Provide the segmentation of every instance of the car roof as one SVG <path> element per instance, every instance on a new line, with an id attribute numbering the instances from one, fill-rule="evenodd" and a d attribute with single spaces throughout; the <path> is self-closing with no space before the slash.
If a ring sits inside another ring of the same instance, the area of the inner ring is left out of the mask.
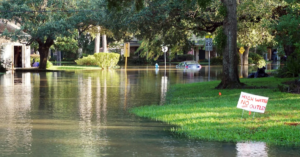
<path id="1" fill-rule="evenodd" d="M 199 64 L 195 61 L 183 61 L 182 63 L 186 62 L 184 63 L 188 64 Z"/>

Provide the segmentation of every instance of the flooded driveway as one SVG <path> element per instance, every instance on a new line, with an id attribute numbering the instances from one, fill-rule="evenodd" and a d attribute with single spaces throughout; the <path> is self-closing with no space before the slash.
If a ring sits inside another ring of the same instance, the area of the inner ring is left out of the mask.
<path id="1" fill-rule="evenodd" d="M 126 70 L 122 68 L 117 70 L 90 71 L 50 72 L 45 73 L 9 72 L 0 75 L 0 156 L 38 156 L 53 156 L 58 157 L 69 156 L 76 157 L 89 156 L 163 156 L 298 156 L 300 151 L 296 148 L 271 147 L 262 142 L 234 143 L 209 142 L 196 140 L 189 140 L 173 135 L 168 131 L 171 126 L 163 123 L 137 117 L 127 112 L 129 108 L 138 106 L 155 104 L 156 105 L 163 105 L 169 85 L 180 83 L 187 83 L 217 80 L 221 79 L 221 66 L 213 66 L 209 68 L 205 66 L 199 71 L 179 70 L 172 66 L 165 68 L 155 69 L 151 67 L 145 66 L 141 67 L 130 67 Z"/>

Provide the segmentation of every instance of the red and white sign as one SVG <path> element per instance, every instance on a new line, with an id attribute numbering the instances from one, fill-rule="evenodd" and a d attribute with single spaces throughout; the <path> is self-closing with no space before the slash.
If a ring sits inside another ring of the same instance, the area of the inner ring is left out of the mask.
<path id="1" fill-rule="evenodd" d="M 263 113 L 265 112 L 266 106 L 268 101 L 268 97 L 265 97 L 251 94 L 243 92 L 242 91 L 237 105 L 237 108 L 244 109 L 244 110 L 256 112 Z"/>

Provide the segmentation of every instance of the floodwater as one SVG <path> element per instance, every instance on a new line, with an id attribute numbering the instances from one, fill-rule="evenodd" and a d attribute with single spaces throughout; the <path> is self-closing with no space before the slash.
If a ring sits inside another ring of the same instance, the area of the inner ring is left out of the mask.
<path id="1" fill-rule="evenodd" d="M 211 142 L 185 139 L 172 134 L 168 131 L 172 126 L 132 115 L 127 111 L 132 107 L 152 104 L 163 105 L 165 98 L 165 94 L 171 85 L 179 83 L 188 83 L 215 80 L 221 79 L 221 67 L 213 66 L 209 68 L 205 66 L 199 71 L 193 71 L 176 69 L 172 66 L 168 66 L 165 71 L 163 66 L 158 69 L 151 67 L 144 66 L 142 67 L 130 67 L 126 69 L 108 70 L 51 72 L 43 73 L 13 72 L 9 71 L 5 74 L 0 74 L 0 156 L 21 157 L 25 156 L 40 157 L 52 156 L 59 157 L 70 156 L 74 157 L 113 156 L 210 156 L 264 156 L 299 156 L 299 149 L 287 147 L 271 147 L 262 142 L 233 143 Z"/>

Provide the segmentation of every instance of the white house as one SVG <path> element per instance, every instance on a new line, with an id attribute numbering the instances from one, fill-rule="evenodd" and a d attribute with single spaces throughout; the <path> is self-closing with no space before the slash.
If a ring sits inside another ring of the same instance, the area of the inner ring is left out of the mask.
<path id="1" fill-rule="evenodd" d="M 30 58 L 30 46 L 26 46 L 26 44 L 18 41 L 12 41 L 3 37 L 0 37 L 0 46 L 1 50 L 0 54 L 0 58 L 1 62 L 2 60 L 6 63 L 11 62 L 10 67 L 6 67 L 11 69 L 16 68 L 27 68 L 31 67 Z M 5 28 L 10 32 L 12 32 L 19 28 L 19 27 L 9 22 L 8 23 L 4 23 L 0 18 L 0 34 L 2 34 L 5 29 Z"/>

